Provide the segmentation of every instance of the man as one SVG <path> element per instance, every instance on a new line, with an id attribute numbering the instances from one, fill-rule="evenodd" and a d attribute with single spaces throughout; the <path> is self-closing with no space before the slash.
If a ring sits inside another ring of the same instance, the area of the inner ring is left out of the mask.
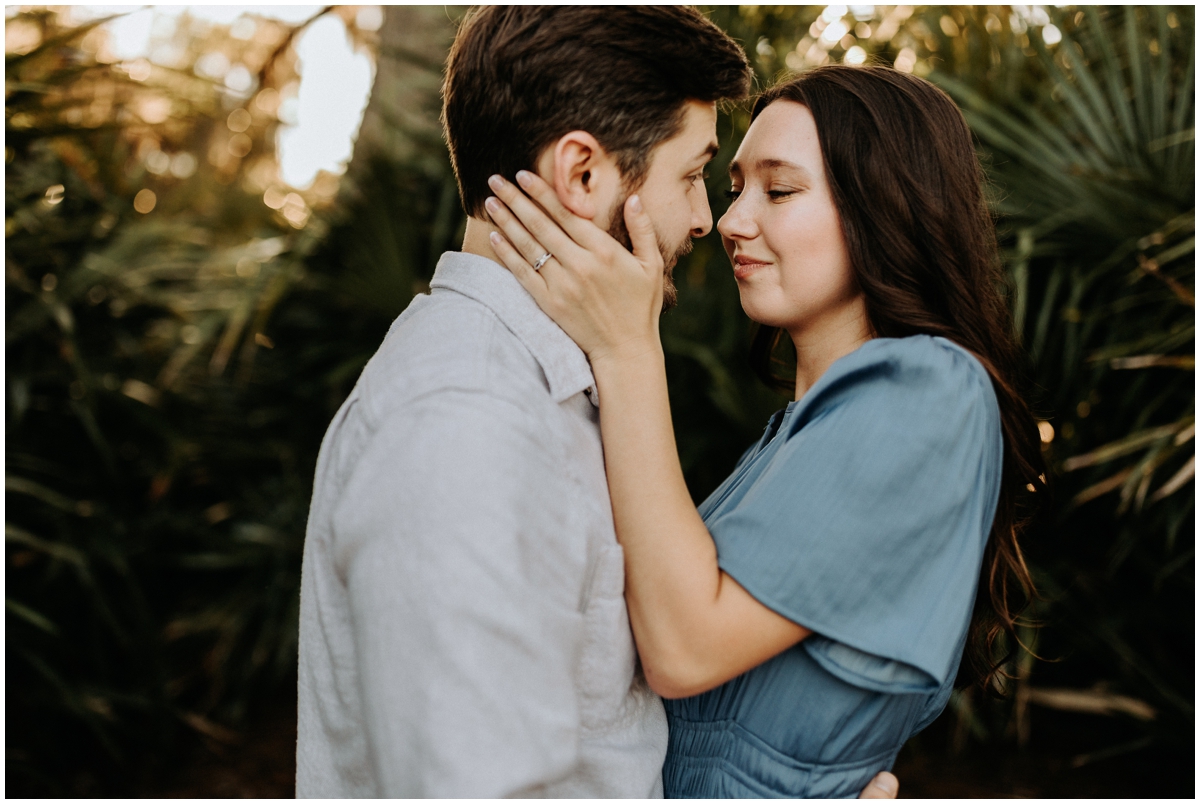
<path id="1" fill-rule="evenodd" d="M 331 425 L 321 450 L 305 547 L 301 602 L 297 795 L 303 797 L 646 797 L 659 796 L 668 729 L 661 704 L 640 675 L 623 597 L 623 555 L 614 534 L 603 466 L 594 382 L 585 356 L 493 257 L 484 205 L 489 175 L 532 168 L 553 184 L 564 204 L 626 241 L 620 211 L 627 194 L 637 191 L 650 214 L 669 265 L 713 226 L 701 173 L 715 151 L 715 101 L 745 97 L 751 75 L 739 46 L 697 12 L 687 8 L 485 7 L 463 24 L 449 57 L 444 90 L 444 125 L 468 221 L 462 252 L 442 255 L 428 296 L 418 297 L 395 323 Z"/>

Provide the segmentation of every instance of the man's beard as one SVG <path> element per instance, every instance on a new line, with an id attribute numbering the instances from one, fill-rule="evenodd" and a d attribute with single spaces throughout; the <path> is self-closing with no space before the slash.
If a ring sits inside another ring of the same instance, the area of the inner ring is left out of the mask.
<path id="1" fill-rule="evenodd" d="M 657 244 L 664 261 L 663 294 L 662 311 L 666 312 L 676 306 L 678 293 L 673 278 L 673 269 L 680 258 L 692 251 L 693 242 L 690 236 L 685 238 L 681 245 L 671 249 L 666 246 L 656 231 L 655 236 Z M 620 243 L 628 250 L 632 252 L 632 242 L 625 222 L 624 208 L 627 195 L 623 195 L 613 207 L 608 234 Z"/>

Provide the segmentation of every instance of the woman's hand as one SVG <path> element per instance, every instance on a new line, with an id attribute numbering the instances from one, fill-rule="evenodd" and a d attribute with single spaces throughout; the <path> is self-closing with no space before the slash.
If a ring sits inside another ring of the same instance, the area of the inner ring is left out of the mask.
<path id="1" fill-rule="evenodd" d="M 635 358 L 660 349 L 658 321 L 662 306 L 664 265 L 652 224 L 636 195 L 627 198 L 623 212 L 633 247 L 633 254 L 589 220 L 576 216 L 562 205 L 553 189 L 535 174 L 521 170 L 516 178 L 529 195 L 497 175 L 488 181 L 498 198 L 488 198 L 486 208 L 503 235 L 492 233 L 490 241 L 495 252 L 541 307 L 587 354 L 595 367 L 598 360 Z M 546 253 L 552 255 L 536 272 L 532 266 Z"/>

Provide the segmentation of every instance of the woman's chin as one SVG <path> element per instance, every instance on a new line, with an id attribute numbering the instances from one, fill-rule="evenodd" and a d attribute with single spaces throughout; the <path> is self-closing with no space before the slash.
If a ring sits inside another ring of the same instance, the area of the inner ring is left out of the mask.
<path id="1" fill-rule="evenodd" d="M 761 293 L 756 292 L 753 288 L 744 283 L 739 282 L 739 293 L 741 306 L 745 314 L 754 322 L 764 326 L 778 327 L 783 326 L 783 317 L 779 315 L 777 310 L 772 310 L 770 305 L 765 304 Z"/>

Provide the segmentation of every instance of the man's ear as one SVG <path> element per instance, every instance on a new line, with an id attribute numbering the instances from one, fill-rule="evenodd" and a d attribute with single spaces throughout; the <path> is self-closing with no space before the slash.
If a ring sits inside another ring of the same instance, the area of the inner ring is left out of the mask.
<path id="1" fill-rule="evenodd" d="M 573 131 L 564 135 L 542 153 L 538 166 L 538 173 L 553 186 L 561 203 L 576 215 L 590 220 L 610 209 L 620 190 L 620 172 L 615 159 L 609 155 L 592 135 L 585 131 Z"/>

